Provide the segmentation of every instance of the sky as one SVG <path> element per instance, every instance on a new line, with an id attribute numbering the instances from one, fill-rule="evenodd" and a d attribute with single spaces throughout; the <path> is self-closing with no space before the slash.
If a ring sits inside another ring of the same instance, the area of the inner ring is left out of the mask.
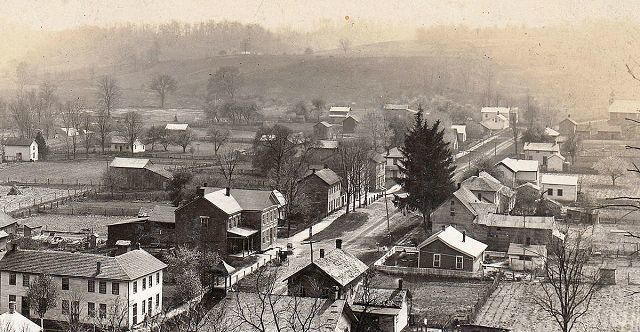
<path id="1" fill-rule="evenodd" d="M 506 0 L 311 0 L 99 0 L 0 0 L 0 19 L 42 30 L 59 30 L 84 25 L 113 25 L 127 22 L 146 23 L 156 23 L 173 20 L 187 22 L 194 22 L 212 19 L 256 23 L 272 28 L 312 29 L 320 20 L 327 19 L 335 21 L 346 20 L 356 25 L 359 20 L 379 21 L 412 26 L 428 26 L 440 24 L 463 24 L 473 27 L 515 25 L 538 26 L 575 23 L 590 19 L 612 19 L 625 18 L 634 19 L 631 14 L 640 11 L 640 1 L 588 0 Z"/>

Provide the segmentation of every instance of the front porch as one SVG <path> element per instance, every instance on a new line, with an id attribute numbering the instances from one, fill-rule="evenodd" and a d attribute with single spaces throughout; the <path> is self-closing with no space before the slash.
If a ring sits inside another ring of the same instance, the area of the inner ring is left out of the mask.
<path id="1" fill-rule="evenodd" d="M 234 227 L 227 230 L 227 250 L 228 256 L 235 258 L 244 258 L 256 252 L 255 246 L 256 238 L 259 242 L 259 237 L 258 230 L 240 227 Z M 258 245 L 258 249 L 260 249 Z"/>

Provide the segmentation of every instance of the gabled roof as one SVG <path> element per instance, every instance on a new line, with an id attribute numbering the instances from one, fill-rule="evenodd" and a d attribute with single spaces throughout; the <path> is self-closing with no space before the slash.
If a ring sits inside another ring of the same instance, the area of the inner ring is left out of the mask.
<path id="1" fill-rule="evenodd" d="M 518 159 L 506 158 L 498 163 L 503 165 L 509 169 L 514 172 L 525 171 L 538 171 L 538 160 L 526 160 Z"/>
<path id="2" fill-rule="evenodd" d="M 548 229 L 552 231 L 554 223 L 554 217 L 536 216 L 522 216 L 498 214 L 488 214 L 486 215 L 481 215 L 476 219 L 478 224 L 489 226 L 511 228 L 520 228 L 543 229 Z"/>
<path id="3" fill-rule="evenodd" d="M 34 141 L 33 139 L 27 138 L 26 138 L 9 137 L 5 139 L 4 144 L 6 146 L 30 146 Z"/>
<path id="4" fill-rule="evenodd" d="M 319 170 L 313 171 L 314 170 L 309 170 L 305 176 L 305 178 L 311 176 L 316 176 L 320 178 L 320 179 L 328 185 L 333 185 L 339 182 L 340 182 L 340 177 L 332 170 L 328 168 L 324 168 Z"/>
<path id="5" fill-rule="evenodd" d="M 563 161 L 567 160 L 566 159 L 566 158 L 558 153 L 553 153 L 552 155 L 548 157 L 548 159 L 555 158 L 553 157 L 559 158 Z"/>
<path id="6" fill-rule="evenodd" d="M 6 213 L 2 211 L 0 211 L 0 229 L 16 223 L 18 221 Z"/>
<path id="7" fill-rule="evenodd" d="M 482 113 L 497 113 L 501 114 L 506 113 L 510 113 L 511 108 L 505 107 L 482 107 L 481 112 Z"/>
<path id="8" fill-rule="evenodd" d="M 329 117 L 346 117 L 349 113 L 351 111 L 351 107 L 347 106 L 334 106 L 329 109 Z"/>
<path id="9" fill-rule="evenodd" d="M 167 130 L 168 130 L 184 131 L 188 129 L 188 124 L 170 123 L 168 123 L 165 128 Z"/>
<path id="10" fill-rule="evenodd" d="M 129 142 L 127 138 L 123 136 L 117 135 L 112 135 L 110 139 L 110 141 L 113 145 L 113 143 L 118 144 L 128 144 Z"/>
<path id="11" fill-rule="evenodd" d="M 462 134 L 466 135 L 466 125 L 452 125 L 451 128 L 455 130 L 458 134 Z"/>
<path id="12" fill-rule="evenodd" d="M 545 134 L 551 137 L 556 137 L 560 135 L 560 133 L 552 128 L 546 127 L 544 130 L 544 134 Z"/>
<path id="13" fill-rule="evenodd" d="M 402 153 L 400 151 L 398 147 L 394 147 L 390 149 L 389 150 L 385 157 L 388 158 L 402 158 L 404 157 Z"/>
<path id="14" fill-rule="evenodd" d="M 469 204 L 472 203 L 481 203 L 478 199 L 471 191 L 464 187 L 461 187 L 461 188 L 454 192 L 453 195 L 455 197 L 471 212 L 473 213 L 474 211 L 473 207 Z"/>
<path id="15" fill-rule="evenodd" d="M 541 176 L 540 183 L 543 184 L 558 185 L 562 185 L 577 186 L 578 182 L 578 175 L 566 174 L 542 173 Z"/>
<path id="16" fill-rule="evenodd" d="M 492 119 L 484 120 L 480 122 L 480 125 L 490 130 L 496 130 L 503 129 L 504 127 L 504 123 L 507 122 L 507 119 L 501 116 L 500 117 L 496 117 L 498 118 L 502 120 L 503 121 L 495 121 Z"/>
<path id="17" fill-rule="evenodd" d="M 203 198 L 208 201 L 228 215 L 231 215 L 243 211 L 239 204 L 236 200 L 233 195 L 226 196 L 226 189 L 216 189 L 216 190 L 206 193 Z"/>
<path id="18" fill-rule="evenodd" d="M 574 120 L 569 117 L 566 118 L 559 123 L 561 123 L 567 121 L 568 121 L 574 125 L 575 125 L 579 124 Z"/>
<path id="19" fill-rule="evenodd" d="M 370 152 L 369 155 L 369 159 L 375 162 L 376 163 L 385 163 L 386 161 L 386 159 L 380 154 L 376 152 Z"/>
<path id="20" fill-rule="evenodd" d="M 608 113 L 625 113 L 629 114 L 634 113 L 640 113 L 640 100 L 616 100 L 609 106 Z"/>
<path id="21" fill-rule="evenodd" d="M 442 230 L 432 235 L 419 245 L 418 248 L 421 248 L 435 241 L 439 240 L 450 248 L 476 258 L 481 256 L 488 246 L 480 241 L 474 239 L 467 235 L 466 236 L 452 226 L 448 226 L 445 230 Z"/>
<path id="22" fill-rule="evenodd" d="M 173 173 L 172 173 L 164 167 L 159 165 L 156 165 L 152 163 L 148 163 L 144 168 L 163 177 L 167 179 L 172 179 L 173 177 Z"/>
<path id="23" fill-rule="evenodd" d="M 205 187 L 205 198 L 222 210 L 226 213 L 231 214 L 244 210 L 249 211 L 260 211 L 275 206 L 280 206 L 281 202 L 277 196 L 278 190 L 272 190 L 242 189 L 234 188 L 230 188 L 229 192 L 230 196 L 226 196 L 226 188 Z M 284 197 L 280 194 L 285 205 L 286 203 Z M 217 200 L 213 199 L 217 197 L 219 198 Z"/>
<path id="24" fill-rule="evenodd" d="M 507 255 L 512 255 L 532 257 L 547 257 L 547 250 L 545 245 L 527 245 L 515 243 L 510 243 L 508 250 Z"/>
<path id="25" fill-rule="evenodd" d="M 115 157 L 108 167 L 121 168 L 128 168 L 141 169 L 146 167 L 149 162 L 149 159 L 143 158 L 129 158 Z"/>
<path id="26" fill-rule="evenodd" d="M 559 145 L 556 143 L 545 143 L 529 142 L 525 142 L 524 145 L 523 150 L 526 151 L 538 151 L 555 152 L 559 152 Z"/>
<path id="27" fill-rule="evenodd" d="M 346 117 L 343 121 L 345 121 L 349 119 L 351 119 L 358 123 L 361 122 L 359 118 L 353 115 L 350 115 Z"/>
<path id="28" fill-rule="evenodd" d="M 323 126 L 328 128 L 333 126 L 333 125 L 325 121 L 322 121 L 317 123 L 313 126 Z"/>
<path id="29" fill-rule="evenodd" d="M 149 221 L 165 223 L 175 223 L 175 211 L 177 207 L 165 205 L 155 205 L 152 209 L 147 212 L 148 218 Z"/>
<path id="30" fill-rule="evenodd" d="M 16 310 L 12 313 L 6 312 L 0 315 L 0 326 L 2 326 L 2 332 L 38 332 L 42 331 L 39 325 L 35 323 L 29 319 L 25 317 Z"/>
<path id="31" fill-rule="evenodd" d="M 334 249 L 322 258 L 318 258 L 308 265 L 292 274 L 283 280 L 286 280 L 307 268 L 308 267 L 314 265 L 329 276 L 340 285 L 344 287 L 361 276 L 361 275 L 368 270 L 368 266 L 357 258 L 342 249 Z"/>
<path id="32" fill-rule="evenodd" d="M 509 121 L 509 119 L 503 115 L 501 114 L 499 114 L 495 117 L 502 120 L 505 122 Z"/>
<path id="33" fill-rule="evenodd" d="M 383 107 L 384 110 L 393 111 L 400 110 L 405 111 L 409 113 L 416 114 L 419 112 L 415 110 L 409 108 L 409 105 L 405 104 L 385 104 Z"/>
<path id="34" fill-rule="evenodd" d="M 0 261 L 0 270 L 17 272 L 21 273 L 38 274 L 44 273 L 49 275 L 119 280 L 133 280 L 166 268 L 168 266 L 142 249 L 130 251 L 124 254 L 114 257 L 92 254 L 61 251 L 35 250 L 18 250 L 8 251 Z M 100 273 L 97 274 L 97 262 L 101 263 Z"/>
<path id="35" fill-rule="evenodd" d="M 477 176 L 472 176 L 464 180 L 461 185 L 462 186 L 471 191 L 497 192 L 504 186 L 497 180 L 489 175 L 489 177 L 481 176 L 485 174 L 488 175 L 487 173 L 483 172 L 484 173 Z"/>

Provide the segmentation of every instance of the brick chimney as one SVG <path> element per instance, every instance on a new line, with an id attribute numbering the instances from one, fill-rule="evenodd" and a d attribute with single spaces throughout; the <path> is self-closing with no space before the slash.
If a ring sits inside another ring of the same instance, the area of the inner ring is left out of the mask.
<path id="1" fill-rule="evenodd" d="M 400 278 L 398 280 L 398 289 L 401 290 L 403 289 L 403 280 L 404 279 Z"/>
<path id="2" fill-rule="evenodd" d="M 320 249 L 319 252 L 319 256 L 320 258 L 324 258 L 325 254 L 325 249 Z"/>
<path id="3" fill-rule="evenodd" d="M 333 289 L 333 298 L 334 300 L 338 300 L 340 297 L 340 291 L 338 286 L 334 286 Z"/>
<path id="4" fill-rule="evenodd" d="M 199 197 L 203 197 L 205 194 L 205 188 L 207 187 L 207 183 L 204 183 L 203 186 L 199 187 L 198 186 L 197 194 Z"/>
<path id="5" fill-rule="evenodd" d="M 342 239 L 336 239 L 336 249 L 342 249 Z"/>
<path id="6" fill-rule="evenodd" d="M 226 196 L 230 196 L 230 187 L 226 187 L 225 190 L 225 194 Z"/>
<path id="7" fill-rule="evenodd" d="M 462 234 L 462 242 L 465 242 L 466 240 L 466 231 L 463 231 Z"/>

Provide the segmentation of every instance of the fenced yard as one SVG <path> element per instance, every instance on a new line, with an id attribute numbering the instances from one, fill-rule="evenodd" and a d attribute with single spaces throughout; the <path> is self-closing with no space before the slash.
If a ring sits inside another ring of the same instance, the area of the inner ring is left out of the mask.
<path id="1" fill-rule="evenodd" d="M 18 220 L 20 224 L 26 224 L 32 226 L 42 226 L 43 230 L 64 232 L 75 231 L 79 232 L 83 229 L 89 229 L 92 231 L 97 233 L 102 239 L 106 239 L 107 233 L 107 225 L 115 222 L 124 220 L 131 217 L 120 217 L 96 215 L 73 216 L 69 215 L 43 214 L 39 214 L 30 217 Z"/>

